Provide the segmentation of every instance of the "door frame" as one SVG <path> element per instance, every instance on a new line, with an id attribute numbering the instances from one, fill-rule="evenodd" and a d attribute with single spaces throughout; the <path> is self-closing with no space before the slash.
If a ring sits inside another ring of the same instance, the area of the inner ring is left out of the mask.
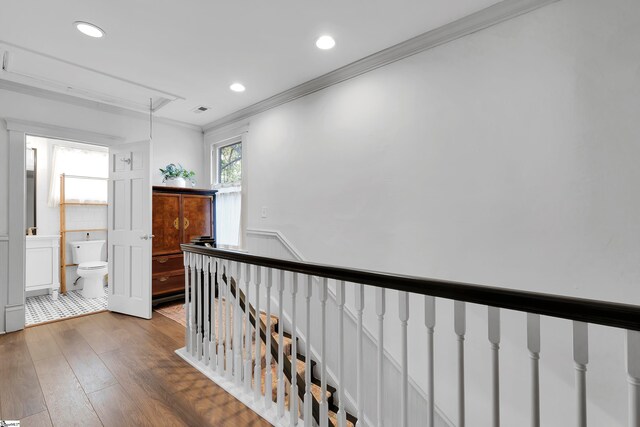
<path id="1" fill-rule="evenodd" d="M 25 288 L 26 266 L 26 226 L 25 222 L 26 206 L 26 136 L 33 136 L 64 140 L 95 145 L 109 146 L 126 141 L 123 137 L 43 123 L 11 118 L 3 118 L 8 136 L 9 162 L 8 181 L 9 185 L 8 192 L 8 242 L 7 289 L 3 289 L 0 281 L 0 309 L 4 306 L 4 312 L 0 313 L 0 331 L 12 332 L 25 328 L 25 309 L 26 297 Z M 3 261 L 0 251 L 0 263 Z"/>

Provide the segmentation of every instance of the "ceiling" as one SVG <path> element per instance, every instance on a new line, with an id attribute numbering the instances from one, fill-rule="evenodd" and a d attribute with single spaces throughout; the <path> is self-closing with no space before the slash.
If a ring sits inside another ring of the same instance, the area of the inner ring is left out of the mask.
<path id="1" fill-rule="evenodd" d="M 114 88 L 125 80 L 147 86 L 171 101 L 157 111 L 158 116 L 202 126 L 214 120 L 383 49 L 492 5 L 497 0 L 381 0 L 319 1 L 281 0 L 277 1 L 137 0 L 68 0 L 61 2 L 46 0 L 3 0 L 0 18 L 0 41 L 41 53 L 119 78 L 113 80 Z M 97 40 L 83 35 L 71 24 L 78 20 L 91 22 L 105 30 L 107 36 Z M 324 51 L 315 48 L 315 39 L 321 34 L 331 34 L 336 41 L 335 49 Z M 57 74 L 66 76 L 65 85 L 88 84 L 86 73 L 63 72 L 61 68 Z M 243 94 L 229 91 L 229 85 L 236 81 L 242 82 L 247 88 Z M 94 86 L 104 86 L 104 75 L 96 73 Z M 192 110 L 201 104 L 212 109 L 196 115 Z M 40 66 L 52 70 L 54 65 Z"/>

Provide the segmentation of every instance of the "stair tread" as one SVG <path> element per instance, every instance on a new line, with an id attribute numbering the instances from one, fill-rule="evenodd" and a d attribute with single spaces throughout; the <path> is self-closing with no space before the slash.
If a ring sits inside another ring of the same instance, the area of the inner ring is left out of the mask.
<path id="1" fill-rule="evenodd" d="M 331 423 L 335 426 L 338 426 L 338 417 L 336 412 L 329 410 L 328 415 L 329 413 L 329 419 Z M 353 427 L 355 427 L 355 424 L 347 418 L 346 422 L 346 426 Z"/>
<path id="2" fill-rule="evenodd" d="M 266 391 L 266 355 L 268 350 L 265 340 L 261 340 L 260 345 L 261 381 L 261 389 L 263 396 Z M 320 403 L 322 394 L 322 389 L 319 380 L 312 375 L 316 363 L 312 358 L 311 363 L 311 381 L 310 390 L 315 399 Z M 277 357 L 272 355 L 270 371 L 272 378 L 272 401 L 277 403 Z M 283 352 L 291 363 L 292 338 L 289 333 L 283 330 Z M 271 339 L 273 343 L 278 344 L 279 340 L 278 326 L 280 326 L 278 316 L 271 314 Z M 304 381 L 306 372 L 306 364 L 305 357 L 298 353 L 296 357 L 295 365 L 296 371 Z M 223 324 L 222 345 L 226 347 L 226 325 L 225 327 L 227 305 L 222 297 Z M 285 376 L 285 408 L 289 409 L 291 383 Z M 335 388 L 327 384 L 326 398 L 331 408 L 335 409 L 332 403 Z M 255 355 L 256 345 L 256 335 L 254 327 L 251 327 L 251 355 Z M 213 336 L 217 335 L 218 305 L 218 298 L 214 299 L 215 329 Z M 230 327 L 231 335 L 230 344 L 233 349 L 233 324 L 234 320 L 233 311 L 234 307 L 232 303 L 230 317 L 231 322 Z M 330 424 L 337 427 L 337 413 L 329 409 Z M 242 334 L 242 341 L 243 347 L 245 342 L 246 322 L 246 316 L 243 309 Z M 302 418 L 303 401 L 298 395 L 298 416 Z M 267 316 L 265 312 L 260 311 L 259 315 L 262 323 L 266 325 Z M 347 426 L 354 427 L 353 417 L 347 413 Z M 255 385 L 255 378 L 252 371 L 252 385 Z M 255 359 L 251 367 L 255 367 Z"/>
<path id="3" fill-rule="evenodd" d="M 272 401 L 277 402 L 277 384 L 278 380 L 277 375 L 277 365 L 273 364 L 271 368 L 272 382 Z M 312 395 L 319 401 L 321 400 L 321 395 L 322 391 L 320 386 L 312 383 L 311 390 Z M 285 407 L 289 408 L 290 385 L 289 381 L 285 376 Z M 266 391 L 266 370 L 263 369 L 261 377 L 261 389 L 263 396 Z M 328 389 L 326 395 L 328 401 L 332 395 Z M 302 405 L 302 399 L 299 399 L 299 405 Z M 251 382 L 254 384 L 256 382 Z"/>

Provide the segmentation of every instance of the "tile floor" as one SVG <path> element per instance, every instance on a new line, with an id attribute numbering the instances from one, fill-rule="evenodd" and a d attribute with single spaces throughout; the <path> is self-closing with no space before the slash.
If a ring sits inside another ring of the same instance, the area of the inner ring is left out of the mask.
<path id="1" fill-rule="evenodd" d="M 60 294 L 56 302 L 51 295 L 46 295 L 30 297 L 26 298 L 26 305 L 25 310 L 27 326 L 80 315 L 99 311 L 106 310 L 107 306 L 107 287 L 104 287 L 104 297 L 92 299 L 84 299 L 80 290 L 69 291 L 66 295 Z"/>

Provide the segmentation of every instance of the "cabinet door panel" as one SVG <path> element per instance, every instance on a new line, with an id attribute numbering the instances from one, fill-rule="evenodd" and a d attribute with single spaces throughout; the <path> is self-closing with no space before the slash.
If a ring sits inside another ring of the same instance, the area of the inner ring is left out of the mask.
<path id="1" fill-rule="evenodd" d="M 153 241 L 153 255 L 172 253 L 180 252 L 180 245 L 182 241 L 182 229 L 180 221 L 180 194 L 169 194 L 155 193 L 153 196 L 153 232 L 154 236 Z"/>
<path id="2" fill-rule="evenodd" d="M 213 232 L 212 229 L 212 202 L 213 198 L 210 196 L 182 195 L 183 205 L 183 243 L 189 243 L 194 237 L 205 236 L 211 236 Z"/>

